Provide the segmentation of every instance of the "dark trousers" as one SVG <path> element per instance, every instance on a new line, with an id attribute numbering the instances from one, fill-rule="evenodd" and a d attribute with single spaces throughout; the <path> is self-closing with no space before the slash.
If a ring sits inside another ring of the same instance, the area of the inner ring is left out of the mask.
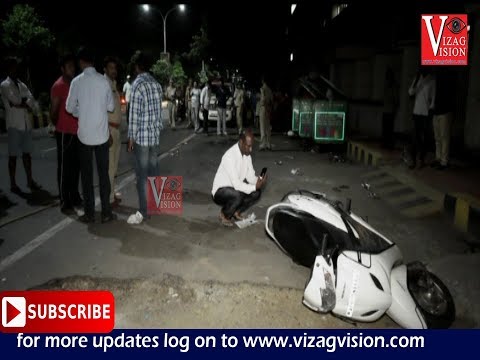
<path id="1" fill-rule="evenodd" d="M 85 215 L 90 216 L 94 216 L 95 201 L 94 198 L 93 171 L 93 152 L 95 156 L 99 181 L 102 215 L 107 216 L 111 214 L 111 207 L 109 201 L 110 193 L 109 166 L 109 145 L 108 141 L 105 143 L 100 145 L 92 146 L 86 145 L 80 142 L 80 154 L 81 176 L 84 201 L 84 207 Z"/>
<path id="2" fill-rule="evenodd" d="M 384 148 L 392 149 L 394 146 L 394 139 L 393 135 L 394 131 L 394 113 L 383 113 L 382 122 L 382 144 Z"/>
<path id="3" fill-rule="evenodd" d="M 238 191 L 231 187 L 225 187 L 218 189 L 214 196 L 213 200 L 217 205 L 222 206 L 222 212 L 226 218 L 230 219 L 236 212 L 242 213 L 260 199 L 261 194 L 260 190 L 255 191 L 250 194 L 246 194 L 242 192 Z"/>
<path id="4" fill-rule="evenodd" d="M 78 190 L 79 186 L 80 169 L 79 156 L 79 141 L 77 135 L 65 133 L 56 132 L 57 150 L 57 179 L 60 199 L 63 207 L 70 208 L 81 204 L 81 198 Z"/>
<path id="5" fill-rule="evenodd" d="M 428 125 L 431 120 L 432 119 L 428 116 L 417 115 L 413 114 L 414 130 L 414 136 L 412 150 L 412 160 L 415 164 L 418 156 L 421 162 L 424 162 L 427 148 L 427 140 L 428 136 L 427 132 L 428 128 Z"/>
<path id="6" fill-rule="evenodd" d="M 208 119 L 209 111 L 204 109 L 200 110 L 203 112 L 203 128 L 205 133 L 208 133 Z"/>

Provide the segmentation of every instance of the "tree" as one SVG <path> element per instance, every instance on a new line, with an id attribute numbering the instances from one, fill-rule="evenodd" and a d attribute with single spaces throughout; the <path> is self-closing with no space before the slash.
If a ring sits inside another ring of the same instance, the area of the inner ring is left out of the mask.
<path id="1" fill-rule="evenodd" d="M 189 52 L 185 55 L 188 60 L 198 64 L 208 55 L 208 51 L 211 43 L 208 37 L 207 29 L 202 25 L 198 34 L 193 36 Z"/>
<path id="2" fill-rule="evenodd" d="M 187 78 L 186 74 L 183 68 L 182 63 L 178 60 L 174 61 L 173 65 L 164 59 L 160 59 L 152 66 L 151 71 L 152 73 L 157 79 L 161 84 L 166 84 L 171 79 L 178 85 L 183 85 Z"/>
<path id="3" fill-rule="evenodd" d="M 172 67 L 171 73 L 171 77 L 175 83 L 179 85 L 183 85 L 186 81 L 187 77 L 182 65 L 182 63 L 178 60 L 176 61 L 175 61 Z"/>
<path id="4" fill-rule="evenodd" d="M 158 81 L 162 84 L 167 84 L 171 76 L 171 66 L 169 62 L 164 59 L 160 59 L 152 66 L 151 71 L 152 73 Z"/>
<path id="5" fill-rule="evenodd" d="M 1 21 L 1 25 L 3 32 L 2 40 L 6 48 L 12 51 L 27 62 L 27 82 L 30 82 L 30 74 L 28 65 L 30 56 L 37 53 L 40 50 L 48 49 L 54 41 L 54 37 L 48 28 L 44 26 L 43 22 L 38 15 L 33 7 L 21 4 L 14 6 L 11 12 L 5 20 Z"/>

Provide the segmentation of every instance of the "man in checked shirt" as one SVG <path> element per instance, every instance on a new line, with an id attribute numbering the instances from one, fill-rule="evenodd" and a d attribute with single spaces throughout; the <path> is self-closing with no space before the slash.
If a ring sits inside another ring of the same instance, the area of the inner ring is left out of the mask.
<path id="1" fill-rule="evenodd" d="M 136 165 L 137 188 L 139 200 L 139 211 L 129 217 L 127 222 L 130 224 L 140 224 L 147 216 L 147 193 L 146 188 L 148 176 L 158 176 L 158 158 L 160 133 L 163 128 L 161 115 L 162 93 L 162 86 L 148 73 L 149 65 L 144 54 L 140 52 L 136 52 L 132 58 L 132 62 L 136 76 L 136 78 L 132 85 L 129 114 L 128 139 L 128 152 L 134 152 Z"/>

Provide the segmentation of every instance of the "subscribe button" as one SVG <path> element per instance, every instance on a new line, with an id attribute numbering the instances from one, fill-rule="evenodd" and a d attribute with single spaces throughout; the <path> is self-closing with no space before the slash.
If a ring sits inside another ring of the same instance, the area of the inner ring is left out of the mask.
<path id="1" fill-rule="evenodd" d="M 113 330 L 114 324 L 115 307 L 113 293 L 106 291 L 10 291 L 0 292 L 1 306 L 1 332 L 10 333 L 107 333 Z"/>

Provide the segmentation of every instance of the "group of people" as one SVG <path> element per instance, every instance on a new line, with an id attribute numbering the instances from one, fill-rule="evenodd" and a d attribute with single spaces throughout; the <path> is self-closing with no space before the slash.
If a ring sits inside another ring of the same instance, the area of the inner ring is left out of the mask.
<path id="1" fill-rule="evenodd" d="M 428 67 L 420 67 L 408 90 L 408 94 L 414 99 L 413 113 L 412 117 L 414 128 L 409 154 L 410 158 L 409 169 L 421 168 L 425 167 L 425 159 L 428 146 L 429 130 L 433 128 L 433 134 L 435 145 L 435 160 L 430 164 L 434 169 L 445 170 L 449 165 L 449 157 L 451 130 L 454 109 L 455 99 L 451 92 L 454 82 L 452 72 L 447 69 L 439 69 L 434 72 Z M 383 115 L 383 135 L 384 147 L 393 148 L 393 135 L 395 114 L 398 106 L 398 93 L 392 69 L 388 69 L 386 73 L 385 97 Z"/>
<path id="2" fill-rule="evenodd" d="M 217 127 L 217 135 L 227 135 L 226 123 L 227 119 L 227 106 L 229 98 L 233 98 L 234 114 L 236 121 L 238 134 L 242 134 L 244 127 L 244 120 L 246 108 L 246 94 L 243 84 L 237 82 L 233 95 L 229 87 L 225 85 L 224 81 L 220 80 L 215 83 L 208 80 L 201 88 L 198 82 L 190 79 L 184 93 L 185 113 L 185 117 L 187 121 L 187 128 L 193 128 L 195 133 L 204 133 L 208 135 L 209 131 L 208 125 L 210 114 L 210 110 L 216 111 Z M 260 150 L 271 150 L 271 119 L 273 107 L 273 95 L 271 89 L 264 80 L 260 89 L 258 108 L 258 112 L 260 125 L 261 139 Z M 179 90 L 171 79 L 166 89 L 165 98 L 168 104 L 169 123 L 172 130 L 176 129 L 176 125 L 178 113 L 177 101 L 179 97 Z M 203 127 L 200 123 L 200 112 L 202 113 L 203 123 Z"/>
<path id="3" fill-rule="evenodd" d="M 86 48 L 80 48 L 76 56 L 70 55 L 63 56 L 59 63 L 60 76 L 51 87 L 51 99 L 50 116 L 55 128 L 57 147 L 57 179 L 62 212 L 69 215 L 78 214 L 80 222 L 93 223 L 95 219 L 94 175 L 93 168 L 95 159 L 98 177 L 101 207 L 101 223 L 107 223 L 117 218 L 112 209 L 121 202 L 121 193 L 117 191 L 115 183 L 120 155 L 122 114 L 120 96 L 117 85 L 118 63 L 117 58 L 109 56 L 104 59 L 102 75 L 96 71 L 94 55 Z M 123 87 L 127 102 L 128 140 L 128 152 L 134 153 L 139 209 L 127 219 L 129 224 L 141 224 L 147 217 L 147 176 L 159 176 L 158 161 L 160 133 L 163 128 L 162 113 L 163 88 L 149 72 L 149 63 L 143 53 L 137 51 L 132 58 L 131 63 L 134 74 Z M 242 116 L 244 92 L 238 85 L 234 95 L 240 137 L 238 142 L 224 154 L 213 183 L 212 200 L 222 207 L 220 218 L 223 224 L 230 226 L 235 219 L 241 219 L 241 212 L 258 200 L 267 178 L 255 176 L 250 155 L 253 149 L 254 138 L 252 130 L 243 131 Z M 13 58 L 8 61 L 8 76 L 1 84 L 0 88 L 7 116 L 10 179 L 12 192 L 21 193 L 15 178 L 17 157 L 21 153 L 27 176 L 27 182 L 32 191 L 41 190 L 40 186 L 33 180 L 31 164 L 32 138 L 30 112 L 39 114 L 39 106 L 26 85 L 17 78 L 18 62 Z M 215 93 L 219 119 L 216 134 L 226 134 L 225 111 L 230 92 L 223 81 L 213 89 L 210 81 L 200 90 L 196 82 L 190 82 L 185 99 L 189 102 L 189 121 L 197 133 L 208 132 L 208 115 L 211 95 Z M 263 92 L 263 120 L 261 148 L 270 148 L 270 136 L 268 119 L 269 89 L 264 83 Z M 174 90 L 172 81 L 166 89 L 165 99 L 172 103 Z M 170 126 L 175 129 L 175 108 L 170 108 Z M 198 113 L 203 110 L 204 125 L 200 128 Z M 82 187 L 82 197 L 79 190 L 80 180 Z M 78 63 L 80 74 L 76 76 Z"/>

